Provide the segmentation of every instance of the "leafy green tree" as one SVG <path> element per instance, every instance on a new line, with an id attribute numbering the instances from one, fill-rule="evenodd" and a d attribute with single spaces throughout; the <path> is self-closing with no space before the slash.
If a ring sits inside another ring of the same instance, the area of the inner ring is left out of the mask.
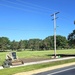
<path id="1" fill-rule="evenodd" d="M 18 41 L 17 43 L 14 39 L 11 43 L 10 49 L 14 50 L 18 50 Z"/>
<path id="2" fill-rule="evenodd" d="M 28 45 L 30 49 L 35 50 L 39 50 L 40 48 L 39 49 L 41 40 L 39 39 L 31 39 L 28 41 Z"/>
<path id="3" fill-rule="evenodd" d="M 45 48 L 44 41 L 42 40 L 39 44 L 39 50 L 44 50 Z"/>
<path id="4" fill-rule="evenodd" d="M 24 48 L 24 50 L 28 48 L 28 40 L 23 40 Z"/>
<path id="5" fill-rule="evenodd" d="M 50 50 L 48 49 L 53 49 L 54 45 L 53 46 L 54 42 L 54 37 L 53 36 L 49 36 L 45 38 L 44 41 L 45 49 L 48 50 L 46 49 Z"/>
<path id="6" fill-rule="evenodd" d="M 67 40 L 66 37 L 58 35 L 56 37 L 56 44 L 58 45 L 56 45 L 58 49 L 65 48 L 66 48 L 67 44 Z"/>
<path id="7" fill-rule="evenodd" d="M 68 47 L 67 42 L 67 41 L 66 37 L 59 35 L 57 35 L 56 38 L 56 45 L 57 49 L 59 49 Z M 48 37 L 44 39 L 45 49 L 54 49 L 54 36 L 48 36 Z"/>
<path id="8" fill-rule="evenodd" d="M 70 48 L 75 48 L 75 30 L 73 30 L 73 32 L 68 35 L 68 40 Z"/>
<path id="9" fill-rule="evenodd" d="M 25 47 L 23 42 L 24 41 L 20 40 L 18 45 L 18 49 L 23 50 L 24 50 Z"/>
<path id="10" fill-rule="evenodd" d="M 5 37 L 0 37 L 0 50 L 4 50 L 3 51 L 8 49 L 10 46 L 10 42 L 9 38 Z"/>
<path id="11" fill-rule="evenodd" d="M 41 40 L 39 39 L 34 39 L 34 48 L 35 50 L 39 50 L 40 48 L 39 47 Z"/>
<path id="12" fill-rule="evenodd" d="M 34 43 L 33 39 L 29 39 L 28 43 L 29 49 L 30 49 L 34 50 Z"/>

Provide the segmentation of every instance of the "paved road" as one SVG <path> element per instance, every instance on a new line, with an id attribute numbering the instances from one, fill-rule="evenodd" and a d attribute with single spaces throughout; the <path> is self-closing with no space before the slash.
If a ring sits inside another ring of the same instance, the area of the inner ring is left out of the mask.
<path id="1" fill-rule="evenodd" d="M 75 75 L 75 65 L 67 67 L 66 67 L 54 70 L 50 71 L 48 71 L 36 74 L 34 75 Z"/>

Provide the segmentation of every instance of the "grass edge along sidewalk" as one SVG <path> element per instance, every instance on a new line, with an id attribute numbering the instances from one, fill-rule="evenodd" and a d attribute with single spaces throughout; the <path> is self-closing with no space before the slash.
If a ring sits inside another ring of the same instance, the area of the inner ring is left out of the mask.
<path id="1" fill-rule="evenodd" d="M 0 70 L 0 75 L 11 75 L 22 72 L 26 72 L 29 71 L 43 68 L 50 67 L 54 66 L 68 63 L 75 62 L 75 58 L 71 59 L 70 59 L 58 61 L 45 63 L 39 64 L 37 64 L 25 66 L 13 68 L 9 68 Z"/>
<path id="2" fill-rule="evenodd" d="M 15 74 L 13 75 L 34 75 L 39 73 L 48 71 L 58 69 L 71 66 L 75 65 L 75 62 L 71 62 L 73 63 L 68 63 L 60 65 L 55 65 L 57 66 L 43 68 L 39 69 L 26 72 L 23 72 Z"/>

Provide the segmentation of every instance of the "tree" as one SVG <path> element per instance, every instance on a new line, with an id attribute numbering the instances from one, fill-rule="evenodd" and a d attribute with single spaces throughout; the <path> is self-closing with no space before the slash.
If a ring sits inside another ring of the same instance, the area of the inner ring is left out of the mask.
<path id="1" fill-rule="evenodd" d="M 75 30 L 73 30 L 73 32 L 68 35 L 68 39 L 69 45 L 70 47 L 75 48 Z"/>
<path id="2" fill-rule="evenodd" d="M 49 36 L 45 38 L 44 41 L 45 48 L 46 50 L 53 49 L 54 45 L 53 46 L 54 42 L 54 37 L 53 36 Z"/>
<path id="3" fill-rule="evenodd" d="M 7 50 L 10 46 L 10 42 L 9 38 L 5 37 L 0 37 L 0 50 L 5 51 L 3 50 Z"/>
<path id="4" fill-rule="evenodd" d="M 67 44 L 67 40 L 66 37 L 58 35 L 56 37 L 56 45 L 58 49 L 65 48 L 66 48 Z"/>
<path id="5" fill-rule="evenodd" d="M 18 49 L 23 50 L 24 50 L 25 46 L 24 48 L 24 44 L 22 40 L 20 40 L 18 45 Z"/>
<path id="6" fill-rule="evenodd" d="M 35 50 L 33 49 L 38 50 L 39 50 L 39 46 L 41 41 L 40 39 L 31 39 L 28 41 L 28 45 L 30 49 Z"/>
<path id="7" fill-rule="evenodd" d="M 34 48 L 35 50 L 39 50 L 39 43 L 42 41 L 39 39 L 34 39 Z"/>
<path id="8" fill-rule="evenodd" d="M 18 41 L 17 43 L 14 39 L 11 43 L 10 49 L 15 50 L 19 49 L 18 48 Z"/>
<path id="9" fill-rule="evenodd" d="M 34 50 L 34 43 L 33 39 L 29 39 L 28 43 L 29 49 L 30 49 Z"/>
<path id="10" fill-rule="evenodd" d="M 18 42 L 14 40 L 12 41 L 11 41 L 6 37 L 0 37 L 0 50 L 4 51 L 5 50 L 9 49 L 16 50 L 23 50 L 27 49 L 36 50 L 47 50 L 54 49 L 54 36 L 49 36 L 47 37 L 43 40 L 39 39 L 35 39 L 23 40 L 18 41 Z M 75 31 L 74 29 L 73 33 L 69 34 L 68 39 L 70 41 L 67 41 L 66 37 L 58 35 L 56 37 L 56 45 L 57 49 L 64 48 L 71 48 L 69 47 L 70 44 L 72 48 L 73 47 L 75 46 Z M 69 45 L 67 44 L 69 43 Z"/>
<path id="11" fill-rule="evenodd" d="M 56 38 L 56 45 L 57 49 L 64 48 L 68 47 L 67 46 L 67 41 L 66 37 L 59 35 L 57 35 Z M 44 39 L 45 50 L 46 49 L 54 49 L 54 36 L 48 36 L 48 37 Z"/>
<path id="12" fill-rule="evenodd" d="M 23 40 L 24 48 L 24 50 L 28 48 L 28 40 Z"/>

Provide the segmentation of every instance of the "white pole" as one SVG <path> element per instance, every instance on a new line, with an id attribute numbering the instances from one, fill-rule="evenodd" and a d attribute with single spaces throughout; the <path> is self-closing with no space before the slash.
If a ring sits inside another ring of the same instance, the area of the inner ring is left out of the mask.
<path id="1" fill-rule="evenodd" d="M 55 13 L 50 16 L 54 16 L 54 19 L 51 20 L 54 20 L 54 56 L 56 59 L 56 21 L 57 17 L 56 19 L 56 14 L 60 13 L 58 12 Z"/>
<path id="2" fill-rule="evenodd" d="M 56 59 L 56 17 L 54 12 L 54 56 Z"/>

